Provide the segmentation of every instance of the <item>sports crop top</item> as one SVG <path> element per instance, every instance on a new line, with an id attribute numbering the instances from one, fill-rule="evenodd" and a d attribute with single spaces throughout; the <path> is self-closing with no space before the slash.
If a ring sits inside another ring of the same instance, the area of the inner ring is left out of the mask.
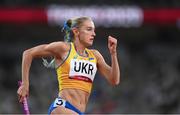
<path id="1" fill-rule="evenodd" d="M 92 84 L 93 81 L 97 70 L 97 62 L 96 58 L 93 53 L 92 50 L 90 50 L 86 48 L 85 51 L 86 51 L 88 55 L 87 57 L 81 56 L 76 52 L 75 48 L 73 43 L 70 43 L 70 49 L 69 53 L 67 57 L 61 65 L 56 69 L 59 85 L 59 91 L 60 91 L 66 88 L 70 88 L 79 89 L 85 91 L 89 93 L 91 92 Z"/>

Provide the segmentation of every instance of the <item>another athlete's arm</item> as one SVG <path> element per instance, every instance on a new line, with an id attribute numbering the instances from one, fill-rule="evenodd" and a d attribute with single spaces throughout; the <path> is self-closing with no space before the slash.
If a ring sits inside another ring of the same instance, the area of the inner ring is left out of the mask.
<path id="1" fill-rule="evenodd" d="M 117 53 L 116 49 L 117 45 L 117 40 L 114 38 L 110 36 L 109 35 L 108 42 L 108 47 L 110 52 L 111 58 L 111 66 L 108 65 L 105 61 L 102 55 L 96 50 L 95 50 L 94 54 L 96 55 L 97 61 L 97 66 L 100 73 L 113 85 L 118 85 L 120 81 L 120 71 L 117 57 Z"/>
<path id="2" fill-rule="evenodd" d="M 53 42 L 53 43 L 41 45 L 28 49 L 23 52 L 22 63 L 22 84 L 19 88 L 17 92 L 19 96 L 19 102 L 22 102 L 24 98 L 24 97 L 28 96 L 29 92 L 29 72 L 31 64 L 33 59 L 37 57 L 42 57 L 53 56 L 57 58 L 60 58 L 64 51 L 65 52 L 67 50 L 69 45 L 66 44 L 68 43 L 60 42 Z"/>

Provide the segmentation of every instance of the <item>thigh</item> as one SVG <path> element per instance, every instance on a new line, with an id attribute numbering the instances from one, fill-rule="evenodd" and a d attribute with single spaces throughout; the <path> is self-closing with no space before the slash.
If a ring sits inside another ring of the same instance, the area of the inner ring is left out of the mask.
<path id="1" fill-rule="evenodd" d="M 77 115 L 79 114 L 74 111 L 69 109 L 62 106 L 58 106 L 58 107 L 54 109 L 51 113 L 52 114 L 68 114 Z"/>

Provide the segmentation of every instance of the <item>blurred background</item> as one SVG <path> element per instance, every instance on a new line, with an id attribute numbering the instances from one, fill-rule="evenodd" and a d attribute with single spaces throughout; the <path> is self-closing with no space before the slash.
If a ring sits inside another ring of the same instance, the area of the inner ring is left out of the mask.
<path id="1" fill-rule="evenodd" d="M 21 61 L 23 51 L 34 46 L 55 41 L 63 40 L 63 35 L 61 32 L 61 27 L 66 19 L 76 16 L 90 16 L 94 20 L 96 27 L 96 38 L 93 47 L 100 51 L 109 65 L 110 63 L 110 57 L 107 46 L 107 39 L 108 35 L 112 35 L 118 39 L 118 54 L 121 70 L 121 81 L 120 85 L 114 87 L 110 86 L 98 72 L 95 79 L 91 96 L 87 108 L 86 113 L 112 113 L 117 114 L 144 113 L 149 114 L 156 113 L 160 114 L 167 113 L 180 113 L 180 0 L 115 0 L 78 0 L 74 1 L 70 0 L 7 0 L 1 0 L 0 3 L 0 114 L 19 114 L 23 113 L 22 107 L 18 102 L 17 98 L 18 80 L 21 80 Z M 42 63 L 42 59 L 35 59 L 32 63 L 30 74 L 30 95 L 28 100 L 29 102 L 30 112 L 40 114 L 47 113 L 50 103 L 57 97 L 58 91 L 58 85 L 55 70 L 45 68 Z"/>

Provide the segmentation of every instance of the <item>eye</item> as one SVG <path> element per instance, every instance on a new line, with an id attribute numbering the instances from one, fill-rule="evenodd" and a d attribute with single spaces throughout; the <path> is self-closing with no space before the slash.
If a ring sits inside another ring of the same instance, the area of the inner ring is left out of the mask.
<path id="1" fill-rule="evenodd" d="M 91 28 L 87 28 L 88 31 L 91 31 L 93 29 Z"/>
<path id="2" fill-rule="evenodd" d="M 94 28 L 90 27 L 89 28 L 88 26 L 87 31 L 94 31 Z"/>

